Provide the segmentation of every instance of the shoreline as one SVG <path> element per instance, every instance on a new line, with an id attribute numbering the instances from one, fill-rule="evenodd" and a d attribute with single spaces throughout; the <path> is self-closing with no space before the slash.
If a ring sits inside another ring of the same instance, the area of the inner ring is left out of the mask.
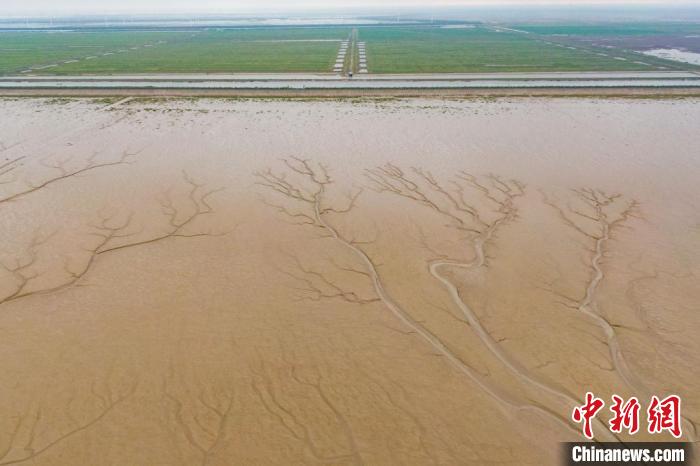
<path id="1" fill-rule="evenodd" d="M 376 98 L 446 97 L 451 98 L 490 97 L 551 97 L 656 98 L 700 97 L 700 87 L 677 87 L 661 88 L 619 87 L 609 88 L 589 87 L 567 88 L 549 87 L 545 88 L 491 88 L 387 89 L 250 89 L 185 89 L 123 88 L 0 88 L 0 97 L 153 97 L 162 98 L 177 97 L 222 98 L 250 97 L 279 98 Z"/>

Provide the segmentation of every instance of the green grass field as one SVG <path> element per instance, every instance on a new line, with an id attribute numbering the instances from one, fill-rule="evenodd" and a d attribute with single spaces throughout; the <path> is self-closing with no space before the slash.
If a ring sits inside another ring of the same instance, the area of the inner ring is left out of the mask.
<path id="1" fill-rule="evenodd" d="M 618 60 L 611 56 L 605 57 L 583 49 L 571 49 L 548 44 L 527 34 L 505 31 L 501 32 L 482 26 L 466 29 L 450 29 L 423 27 L 401 28 L 366 28 L 361 30 L 359 39 L 367 42 L 367 55 L 370 72 L 377 73 L 483 72 L 573 71 L 620 71 L 649 70 L 649 67 L 635 63 L 631 60 Z"/>
<path id="2" fill-rule="evenodd" d="M 155 43 L 160 40 L 173 40 L 172 34 L 164 33 L 136 32 L 128 34 L 122 33 L 62 33 L 40 32 L 6 32 L 0 34 L 0 74 L 9 74 L 19 72 L 31 66 L 45 66 L 59 62 L 88 56 L 92 54 Z"/>
<path id="3" fill-rule="evenodd" d="M 345 28 L 256 28 L 252 29 L 199 30 L 172 32 L 155 32 L 111 31 L 68 33 L 22 32 L 0 34 L 0 74 L 17 74 L 32 67 L 32 74 L 68 75 L 73 74 L 236 72 L 326 72 L 331 70 L 339 47 L 339 41 L 348 37 L 350 30 Z"/>
<path id="4" fill-rule="evenodd" d="M 636 23 L 626 23 L 546 24 L 519 24 L 512 27 L 518 30 L 524 31 L 539 40 L 556 42 L 596 52 L 610 53 L 634 61 L 642 61 L 657 69 L 696 70 L 700 67 L 692 64 L 660 59 L 640 54 L 649 49 L 677 49 L 700 53 L 700 23 L 681 23 L 654 22 Z"/>
<path id="5" fill-rule="evenodd" d="M 331 72 L 341 41 L 349 37 L 351 27 L 255 27 L 234 29 L 224 28 L 138 31 L 109 29 L 75 32 L 0 32 L 0 75 L 32 74 L 51 75 L 169 73 L 302 72 Z M 660 34 L 677 39 L 698 31 L 698 24 L 642 24 L 560 25 L 516 25 L 511 27 L 527 33 L 483 25 L 460 28 L 446 28 L 428 25 L 359 27 L 359 40 L 366 42 L 369 73 L 510 72 L 557 71 L 635 71 L 689 68 L 684 65 L 641 55 L 631 50 L 643 48 L 640 39 L 651 38 L 656 42 Z M 602 35 L 606 37 L 607 48 L 595 44 Z"/>

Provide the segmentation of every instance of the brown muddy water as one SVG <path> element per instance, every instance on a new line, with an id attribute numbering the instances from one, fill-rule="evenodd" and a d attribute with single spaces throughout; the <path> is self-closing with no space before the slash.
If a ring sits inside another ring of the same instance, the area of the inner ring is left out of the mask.
<path id="1" fill-rule="evenodd" d="M 207 100 L 127 101 L 115 106 L 100 100 L 0 99 L 0 465 L 465 464 L 556 464 L 559 441 L 581 439 L 580 427 L 570 421 L 571 411 L 589 390 L 601 398 L 677 394 L 683 398 L 684 438 L 696 440 L 700 411 L 700 141 L 698 100 L 543 99 L 344 101 Z M 598 440 L 614 439 L 604 424 L 611 414 L 606 407 L 594 428 Z"/>

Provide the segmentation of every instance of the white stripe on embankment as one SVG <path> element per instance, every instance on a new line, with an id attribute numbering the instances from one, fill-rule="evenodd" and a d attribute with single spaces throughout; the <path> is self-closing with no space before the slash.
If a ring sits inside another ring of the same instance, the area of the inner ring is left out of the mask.
<path id="1" fill-rule="evenodd" d="M 645 88 L 649 89 L 674 88 L 700 88 L 700 77 L 695 74 L 694 78 L 678 79 L 554 79 L 510 80 L 500 79 L 444 80 L 387 80 L 361 79 L 311 80 L 179 80 L 69 80 L 65 79 L 43 80 L 28 80 L 19 78 L 14 80 L 0 80 L 0 90 L 7 89 L 190 89 L 217 89 L 221 90 L 250 89 L 290 89 L 294 90 L 305 89 L 398 89 L 528 89 L 557 88 L 565 89 L 588 88 Z"/>
<path id="2" fill-rule="evenodd" d="M 635 71 L 633 72 L 524 72 L 462 73 L 391 74 L 373 74 L 361 79 L 366 80 L 398 80 L 402 81 L 419 80 L 423 81 L 430 80 L 554 80 L 562 79 L 569 80 L 588 79 L 592 80 L 607 79 L 697 79 L 698 73 L 683 71 L 651 71 L 645 72 Z M 257 81 L 273 80 L 278 81 L 332 80 L 339 79 L 337 75 L 328 73 L 249 73 L 185 74 L 174 73 L 170 74 L 130 74 L 102 76 L 96 75 L 56 76 L 35 76 L 31 75 L 11 76 L 0 76 L 0 81 L 121 81 Z"/>

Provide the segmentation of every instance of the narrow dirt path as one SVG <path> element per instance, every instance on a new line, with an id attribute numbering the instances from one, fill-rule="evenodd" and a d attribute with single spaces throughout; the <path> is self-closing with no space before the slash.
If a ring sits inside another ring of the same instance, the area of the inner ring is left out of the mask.
<path id="1" fill-rule="evenodd" d="M 354 28 L 351 33 L 350 38 L 350 43 L 348 49 L 348 63 L 345 75 L 347 77 L 353 76 L 357 74 L 357 62 L 356 58 L 357 54 L 357 44 L 358 32 L 357 28 Z"/>

